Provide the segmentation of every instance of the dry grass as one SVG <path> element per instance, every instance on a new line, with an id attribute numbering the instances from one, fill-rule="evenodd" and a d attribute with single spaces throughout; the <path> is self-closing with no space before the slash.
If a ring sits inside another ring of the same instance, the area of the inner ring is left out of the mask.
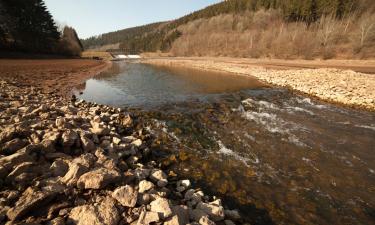
<path id="1" fill-rule="evenodd" d="M 179 27 L 178 29 L 183 35 L 173 43 L 171 53 L 176 56 L 215 56 L 248 57 L 257 58 L 264 57 L 288 59 L 309 59 L 320 58 L 324 59 L 339 58 L 375 58 L 375 17 L 371 14 L 359 17 L 355 15 L 348 15 L 342 20 L 338 20 L 331 15 L 324 16 L 317 22 L 309 25 L 304 22 L 298 22 L 290 23 L 286 22 L 278 11 L 274 10 L 261 10 L 256 12 L 248 12 L 238 15 L 227 14 L 205 19 L 199 19 Z"/>

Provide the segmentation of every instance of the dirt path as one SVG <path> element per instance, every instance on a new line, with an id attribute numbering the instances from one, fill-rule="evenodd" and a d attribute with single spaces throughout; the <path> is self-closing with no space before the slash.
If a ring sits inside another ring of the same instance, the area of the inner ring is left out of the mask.
<path id="1" fill-rule="evenodd" d="M 33 86 L 42 87 L 45 92 L 56 92 L 63 95 L 70 94 L 71 89 L 76 86 L 83 83 L 87 79 L 92 76 L 101 72 L 109 67 L 110 63 L 104 61 L 100 61 L 81 59 L 62 59 L 40 60 L 24 60 L 2 59 L 0 61 L 0 79 L 15 81 L 21 86 L 25 85 L 28 86 Z"/>

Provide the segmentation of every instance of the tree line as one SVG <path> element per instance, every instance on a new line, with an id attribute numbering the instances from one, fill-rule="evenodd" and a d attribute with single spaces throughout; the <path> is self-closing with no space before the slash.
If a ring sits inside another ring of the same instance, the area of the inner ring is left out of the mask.
<path id="1" fill-rule="evenodd" d="M 183 25 L 196 20 L 211 18 L 219 15 L 228 14 L 239 14 L 247 12 L 255 12 L 261 10 L 268 10 L 272 9 L 280 11 L 285 21 L 290 23 L 295 22 L 302 22 L 307 24 L 311 24 L 318 21 L 322 16 L 333 15 L 338 19 L 341 19 L 355 11 L 359 12 L 364 10 L 366 4 L 374 5 L 373 0 L 229 0 L 215 4 L 204 9 L 197 11 L 173 21 L 152 24 L 113 32 L 90 38 L 82 41 L 85 48 L 93 48 L 104 45 L 120 43 L 120 49 L 126 52 L 135 53 L 161 51 L 169 51 L 174 41 L 182 35 L 178 28 Z"/>
<path id="2" fill-rule="evenodd" d="M 0 49 L 3 51 L 12 51 L 34 53 L 54 54 L 73 55 L 75 56 L 80 54 L 83 47 L 74 28 L 66 27 L 60 32 L 57 27 L 43 0 L 0 0 Z"/>

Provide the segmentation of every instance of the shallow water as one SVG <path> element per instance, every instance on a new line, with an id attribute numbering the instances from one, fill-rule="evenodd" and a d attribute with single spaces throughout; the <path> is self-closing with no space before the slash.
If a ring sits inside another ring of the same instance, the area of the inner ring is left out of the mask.
<path id="1" fill-rule="evenodd" d="M 210 192 L 225 198 L 228 207 L 239 207 L 243 215 L 253 224 L 375 224 L 375 113 L 348 109 L 313 100 L 307 97 L 293 94 L 286 90 L 268 88 L 251 78 L 231 76 L 219 73 L 198 72 L 193 70 L 157 68 L 140 64 L 118 64 L 113 70 L 88 81 L 81 97 L 85 99 L 105 104 L 140 108 L 144 117 L 150 120 L 145 122 L 151 126 L 159 144 L 155 151 L 161 150 L 160 156 L 166 168 L 172 168 L 184 176 L 190 178 Z"/>

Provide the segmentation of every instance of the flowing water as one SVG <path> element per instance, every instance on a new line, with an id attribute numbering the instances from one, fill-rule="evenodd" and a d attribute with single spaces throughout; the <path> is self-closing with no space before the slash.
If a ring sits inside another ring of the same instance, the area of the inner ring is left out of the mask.
<path id="1" fill-rule="evenodd" d="M 228 208 L 240 208 L 243 216 L 252 224 L 375 224 L 375 113 L 349 109 L 314 100 L 304 96 L 294 94 L 287 90 L 268 87 L 252 78 L 214 72 L 206 72 L 177 68 L 163 68 L 134 63 L 117 63 L 112 69 L 92 79 L 88 80 L 80 97 L 84 99 L 114 106 L 136 108 L 138 113 L 149 120 L 145 121 L 157 138 L 156 145 L 164 167 L 176 169 L 179 174 L 192 180 L 207 191 L 224 198 Z"/>

